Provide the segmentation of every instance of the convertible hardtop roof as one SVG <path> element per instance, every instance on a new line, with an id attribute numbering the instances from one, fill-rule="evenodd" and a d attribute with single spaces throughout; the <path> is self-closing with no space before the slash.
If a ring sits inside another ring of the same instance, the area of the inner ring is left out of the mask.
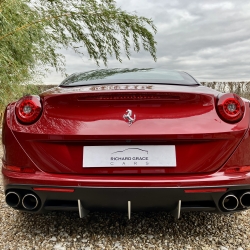
<path id="1" fill-rule="evenodd" d="M 101 84 L 116 84 L 142 83 L 166 84 L 181 85 L 200 85 L 200 83 L 187 73 L 182 71 L 175 71 L 162 69 L 148 68 L 131 68 L 133 69 L 125 68 L 116 68 L 112 69 L 101 69 L 84 72 L 75 73 L 66 78 L 60 85 L 60 87 L 69 87 L 90 85 Z"/>

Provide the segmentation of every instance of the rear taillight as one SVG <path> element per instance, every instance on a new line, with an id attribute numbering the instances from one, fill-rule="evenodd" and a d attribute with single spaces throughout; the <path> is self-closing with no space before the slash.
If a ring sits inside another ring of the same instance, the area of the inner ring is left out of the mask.
<path id="1" fill-rule="evenodd" d="M 244 103 L 240 97 L 235 94 L 227 93 L 229 94 L 224 94 L 219 97 L 217 105 L 217 110 L 219 115 L 221 119 L 228 123 L 235 123 L 241 120 L 244 114 L 245 108 L 245 107 Z"/>
<path id="2" fill-rule="evenodd" d="M 29 124 L 33 123 L 38 120 L 38 119 L 40 116 L 42 109 L 42 108 L 39 96 L 25 96 L 16 103 L 15 112 L 18 120 L 22 123 Z"/>

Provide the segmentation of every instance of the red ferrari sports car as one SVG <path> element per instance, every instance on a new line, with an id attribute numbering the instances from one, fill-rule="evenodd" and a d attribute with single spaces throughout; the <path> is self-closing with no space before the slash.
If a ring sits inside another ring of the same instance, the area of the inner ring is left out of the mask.
<path id="1" fill-rule="evenodd" d="M 4 150 L 2 170 L 6 203 L 15 209 L 37 213 L 53 210 L 78 210 L 80 217 L 86 216 L 87 211 L 100 210 L 127 210 L 129 219 L 132 212 L 140 210 L 163 210 L 171 212 L 177 219 L 184 211 L 207 211 L 221 213 L 228 213 L 246 210 L 250 207 L 250 172 L 249 101 L 231 93 L 225 94 L 203 86 L 191 76 L 184 72 L 155 69 L 106 69 L 73 74 L 65 79 L 60 85 L 43 93 L 39 96 L 26 96 L 8 105 L 5 112 L 2 133 L 2 141 Z"/>

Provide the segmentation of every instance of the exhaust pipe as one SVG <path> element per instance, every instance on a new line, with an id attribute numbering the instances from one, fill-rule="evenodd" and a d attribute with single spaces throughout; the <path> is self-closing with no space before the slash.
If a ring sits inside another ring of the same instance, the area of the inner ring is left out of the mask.
<path id="1" fill-rule="evenodd" d="M 37 209 L 37 207 L 39 203 L 38 199 L 35 195 L 31 194 L 27 194 L 23 197 L 22 202 L 22 204 L 25 209 L 30 210 L 34 210 L 36 207 Z"/>
<path id="2" fill-rule="evenodd" d="M 8 192 L 5 197 L 5 200 L 7 204 L 11 207 L 15 208 L 16 207 L 20 204 L 20 195 L 18 193 L 11 191 L 12 192 Z"/>
<path id="3" fill-rule="evenodd" d="M 239 200 L 238 199 L 235 195 L 231 194 L 229 194 L 225 196 L 222 201 L 222 205 L 224 209 L 228 211 L 232 211 L 236 209 L 237 208 L 239 204 Z"/>
<path id="4" fill-rule="evenodd" d="M 247 192 L 243 193 L 240 197 L 240 204 L 244 207 L 250 207 L 250 192 Z"/>

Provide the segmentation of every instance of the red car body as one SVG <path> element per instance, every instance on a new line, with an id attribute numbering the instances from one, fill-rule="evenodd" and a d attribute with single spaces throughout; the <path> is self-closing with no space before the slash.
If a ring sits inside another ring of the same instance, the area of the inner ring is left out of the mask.
<path id="1" fill-rule="evenodd" d="M 128 210 L 129 218 L 131 212 L 141 210 L 160 210 L 171 211 L 178 219 L 182 211 L 207 211 L 225 213 L 246 210 L 250 205 L 250 171 L 249 102 L 240 98 L 233 94 L 224 94 L 200 85 L 194 78 L 183 72 L 165 72 L 180 76 L 177 80 L 151 79 L 148 74 L 153 72 L 154 76 L 165 71 L 149 69 L 124 71 L 116 69 L 91 72 L 96 78 L 87 78 L 86 73 L 70 76 L 60 86 L 42 93 L 39 97 L 25 97 L 8 105 L 4 117 L 2 133 L 2 139 L 4 150 L 2 173 L 7 204 L 16 209 L 37 213 L 49 210 L 77 210 L 82 218 L 87 210 Z M 158 152 L 155 167 L 152 162 L 141 163 L 146 157 L 134 157 L 129 164 L 124 156 L 109 159 L 117 159 L 117 162 L 110 160 L 110 166 L 101 160 L 107 147 L 122 149 L 131 151 L 136 150 L 168 150 L 168 146 L 174 150 L 168 157 L 176 162 L 168 167 L 158 162 L 167 160 L 163 153 Z M 35 118 L 31 122 L 29 118 L 30 107 L 34 109 Z M 114 79 L 114 76 L 126 75 L 128 73 L 133 75 L 124 79 Z M 91 167 L 85 165 L 85 154 Z M 95 166 L 93 162 L 98 162 L 104 166 Z M 222 108 L 229 108 L 224 115 Z M 226 120 L 228 111 L 230 120 Z M 101 77 L 97 74 L 102 73 Z"/>

